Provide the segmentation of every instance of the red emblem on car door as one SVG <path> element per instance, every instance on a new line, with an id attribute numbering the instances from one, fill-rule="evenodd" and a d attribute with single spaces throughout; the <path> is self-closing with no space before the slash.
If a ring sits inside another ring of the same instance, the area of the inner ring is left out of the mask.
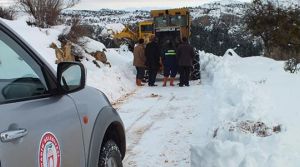
<path id="1" fill-rule="evenodd" d="M 57 139 L 54 134 L 50 133 L 51 132 L 46 132 L 42 137 L 40 142 L 39 151 L 39 167 L 60 167 L 61 163 L 61 156 L 60 147 Z"/>

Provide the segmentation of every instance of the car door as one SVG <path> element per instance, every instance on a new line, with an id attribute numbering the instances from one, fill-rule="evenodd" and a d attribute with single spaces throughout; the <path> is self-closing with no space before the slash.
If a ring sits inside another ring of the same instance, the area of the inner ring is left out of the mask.
<path id="1" fill-rule="evenodd" d="M 62 166 L 69 167 L 80 167 L 85 166 L 84 151 L 82 134 L 80 121 L 73 100 L 67 95 L 55 95 L 55 81 L 48 69 L 41 62 L 37 57 L 30 53 L 28 47 L 26 47 L 9 31 L 2 27 L 0 30 L 0 140 L 0 167 L 58 167 Z"/>

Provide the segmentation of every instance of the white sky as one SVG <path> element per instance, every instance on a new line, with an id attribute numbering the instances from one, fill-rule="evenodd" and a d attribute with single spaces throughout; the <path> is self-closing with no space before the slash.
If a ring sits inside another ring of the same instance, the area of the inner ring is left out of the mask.
<path id="1" fill-rule="evenodd" d="M 73 8 L 75 9 L 96 10 L 104 8 L 115 9 L 156 9 L 169 8 L 184 7 L 197 6 L 201 5 L 205 3 L 208 3 L 216 1 L 224 1 L 228 2 L 237 1 L 245 2 L 249 2 L 252 0 L 81 0 L 80 4 L 79 4 Z M 0 6 L 5 6 L 14 4 L 14 0 L 0 0 Z"/>
<path id="2" fill-rule="evenodd" d="M 76 9 L 80 9 L 95 10 L 103 8 L 116 9 L 149 9 L 162 8 L 177 7 L 181 7 L 198 6 L 202 4 L 212 2 L 217 0 L 81 0 L 81 3 L 74 8 Z M 244 2 L 248 2 L 251 0 L 238 0 Z M 232 0 L 222 0 L 229 2 L 234 1 Z"/>

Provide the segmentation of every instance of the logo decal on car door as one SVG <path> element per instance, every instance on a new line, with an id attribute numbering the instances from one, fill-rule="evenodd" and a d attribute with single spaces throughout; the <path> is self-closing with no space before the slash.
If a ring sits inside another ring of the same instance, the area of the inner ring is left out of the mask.
<path id="1" fill-rule="evenodd" d="M 60 147 L 57 139 L 54 134 L 53 134 L 50 132 L 46 132 L 42 137 L 40 142 L 39 149 L 39 167 L 60 167 L 61 160 L 61 156 Z"/>

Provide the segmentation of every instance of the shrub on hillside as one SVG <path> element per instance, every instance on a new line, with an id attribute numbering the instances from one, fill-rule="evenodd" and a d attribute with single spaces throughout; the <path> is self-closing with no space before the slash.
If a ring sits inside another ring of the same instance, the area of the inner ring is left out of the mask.
<path id="1" fill-rule="evenodd" d="M 85 36 L 90 37 L 92 33 L 90 27 L 87 25 L 83 25 L 81 24 L 81 20 L 79 18 L 75 17 L 76 18 L 73 18 L 69 29 L 67 29 L 61 34 L 60 34 L 58 38 L 60 42 L 64 43 L 66 40 L 79 45 L 81 46 L 85 43 L 81 43 L 84 42 L 79 40 L 79 39 Z"/>
<path id="2" fill-rule="evenodd" d="M 8 20 L 13 20 L 15 16 L 16 13 L 14 9 L 12 8 L 8 8 L 0 7 L 0 17 Z"/>
<path id="3" fill-rule="evenodd" d="M 66 28 L 63 32 L 63 33 L 58 36 L 58 39 L 61 43 L 62 48 L 68 43 L 72 45 L 71 50 L 71 55 L 74 56 L 74 57 L 76 61 L 80 61 L 83 57 L 84 52 L 85 54 L 85 50 L 84 46 L 86 41 L 80 39 L 83 37 L 90 37 L 91 35 L 91 30 L 89 26 L 79 24 L 81 23 L 80 19 L 76 17 L 72 19 L 70 27 Z"/>
<path id="4" fill-rule="evenodd" d="M 284 70 L 289 72 L 291 73 L 295 73 L 299 71 L 300 69 L 299 61 L 295 58 L 293 58 L 289 59 L 289 60 L 285 62 L 284 69 Z"/>
<path id="5" fill-rule="evenodd" d="M 36 26 L 44 28 L 47 27 L 52 26 L 57 24 L 57 21 L 60 14 L 62 10 L 69 8 L 73 6 L 79 2 L 81 0 L 18 0 L 19 3 L 24 11 L 29 14 L 34 18 L 35 24 Z"/>

